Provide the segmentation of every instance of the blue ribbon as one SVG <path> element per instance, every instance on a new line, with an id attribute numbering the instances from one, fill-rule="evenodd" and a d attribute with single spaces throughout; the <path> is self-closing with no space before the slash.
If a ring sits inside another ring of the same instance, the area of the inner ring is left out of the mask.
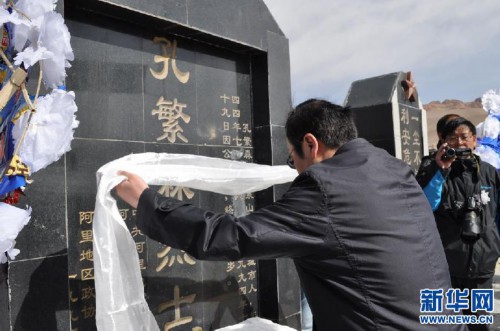
<path id="1" fill-rule="evenodd" d="M 18 100 L 25 100 L 22 98 L 17 99 L 12 97 L 2 111 L 0 111 L 1 122 L 7 124 L 3 128 L 5 136 L 4 155 L 4 163 L 0 165 L 0 169 L 6 170 L 9 165 L 8 163 L 14 155 L 14 141 L 12 135 L 12 130 L 14 123 L 12 123 L 12 119 L 16 114 L 18 109 L 22 106 L 22 102 Z M 0 195 L 3 195 L 13 191 L 22 186 L 26 186 L 26 181 L 25 177 L 20 175 L 8 176 L 4 174 L 0 181 Z"/>
<path id="2" fill-rule="evenodd" d="M 478 144 L 479 144 L 483 146 L 487 146 L 493 149 L 496 153 L 500 154 L 500 148 L 498 138 L 483 137 L 477 139 Z"/>
<path id="3" fill-rule="evenodd" d="M 3 195 L 13 191 L 18 188 L 24 186 L 26 186 L 26 182 L 25 177 L 20 175 L 15 175 L 17 176 L 4 176 L 1 181 L 0 184 L 0 195 Z"/>

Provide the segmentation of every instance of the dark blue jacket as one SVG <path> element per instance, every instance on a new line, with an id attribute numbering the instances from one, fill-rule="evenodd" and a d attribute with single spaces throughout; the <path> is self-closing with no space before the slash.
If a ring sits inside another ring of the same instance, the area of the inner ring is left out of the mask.
<path id="1" fill-rule="evenodd" d="M 477 162 L 456 161 L 452 163 L 451 169 L 444 172 L 438 168 L 436 161 L 432 158 L 424 158 L 418 173 L 417 178 L 425 193 L 434 212 L 436 222 L 444 248 L 449 266 L 451 276 L 461 278 L 488 278 L 493 276 L 497 260 L 500 254 L 500 240 L 496 222 L 499 207 L 498 200 L 500 185 L 500 177 L 496 169 L 491 165 L 483 161 L 476 155 Z M 482 232 L 480 238 L 473 242 L 464 241 L 461 236 L 465 209 L 458 207 L 464 205 L 471 194 L 479 194 L 483 196 L 483 202 L 479 213 L 482 225 Z"/>
<path id="2" fill-rule="evenodd" d="M 463 326 L 423 325 L 419 323 L 420 307 L 420 290 L 428 288 L 447 290 L 451 285 L 445 256 L 430 207 L 410 168 L 406 164 L 362 139 L 355 139 L 342 146 L 332 158 L 310 167 L 295 179 L 290 188 L 279 201 L 246 216 L 237 218 L 232 215 L 210 212 L 158 194 L 149 188 L 141 195 L 137 215 L 139 228 L 151 238 L 185 251 L 199 259 L 210 260 L 238 260 L 244 258 L 266 258 L 289 257 L 293 258 L 314 316 L 315 323 L 320 331 L 391 330 L 462 330 Z"/>

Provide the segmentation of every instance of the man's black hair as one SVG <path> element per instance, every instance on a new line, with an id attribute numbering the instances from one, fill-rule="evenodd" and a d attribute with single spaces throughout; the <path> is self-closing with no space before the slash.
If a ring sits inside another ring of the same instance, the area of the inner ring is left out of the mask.
<path id="1" fill-rule="evenodd" d="M 476 135 L 476 128 L 474 124 L 468 120 L 464 118 L 460 117 L 454 119 L 447 122 L 443 129 L 442 134 L 443 139 L 453 134 L 456 129 L 460 126 L 464 125 L 468 127 L 473 135 Z"/>
<path id="2" fill-rule="evenodd" d="M 461 117 L 457 114 L 446 114 L 439 119 L 436 125 L 436 131 L 438 136 L 437 149 L 441 148 L 440 147 L 443 143 L 442 133 L 445 126 L 450 120 L 456 118 Z"/>
<path id="3" fill-rule="evenodd" d="M 443 130 L 447 123 L 452 117 L 456 118 L 461 117 L 457 114 L 446 114 L 439 119 L 436 125 L 436 131 L 438 135 L 439 140 L 440 139 L 439 135 L 441 135 L 443 131 Z"/>
<path id="4" fill-rule="evenodd" d="M 289 114 L 286 123 L 286 135 L 288 140 L 300 158 L 304 156 L 301 146 L 302 140 L 306 133 L 310 133 L 329 148 L 337 148 L 341 146 L 345 143 L 357 137 L 357 130 L 353 120 L 351 110 L 324 100 L 316 99 L 309 99 L 296 106 Z"/>

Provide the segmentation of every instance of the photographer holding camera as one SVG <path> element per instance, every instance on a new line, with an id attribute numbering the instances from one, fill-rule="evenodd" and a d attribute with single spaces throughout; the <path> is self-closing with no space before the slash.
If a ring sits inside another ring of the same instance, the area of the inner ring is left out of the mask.
<path id="1" fill-rule="evenodd" d="M 453 288 L 483 289 L 492 288 L 492 283 L 497 260 L 500 255 L 500 240 L 496 224 L 496 220 L 498 209 L 498 197 L 500 186 L 500 177 L 493 166 L 480 160 L 479 156 L 473 154 L 476 144 L 476 128 L 471 122 L 463 118 L 457 118 L 448 122 L 442 131 L 443 143 L 436 154 L 434 159 L 425 158 L 417 175 L 417 179 L 432 207 L 447 259 Z M 469 325 L 470 330 L 487 330 L 486 325 Z"/>

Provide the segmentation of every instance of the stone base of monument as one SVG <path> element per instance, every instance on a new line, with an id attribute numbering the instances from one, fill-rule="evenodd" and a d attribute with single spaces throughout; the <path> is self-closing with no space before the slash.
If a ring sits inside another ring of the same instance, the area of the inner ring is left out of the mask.
<path id="1" fill-rule="evenodd" d="M 295 331 L 297 330 L 289 327 L 277 324 L 269 320 L 257 317 L 253 317 L 235 325 L 229 326 L 215 330 L 218 331 L 229 331 L 233 330 L 244 331 L 253 331 L 257 330 L 262 331 Z"/>

